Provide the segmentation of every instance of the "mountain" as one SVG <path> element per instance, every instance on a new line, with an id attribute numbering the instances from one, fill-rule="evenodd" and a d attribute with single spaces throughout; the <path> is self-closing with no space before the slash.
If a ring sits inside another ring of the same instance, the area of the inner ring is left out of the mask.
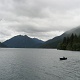
<path id="1" fill-rule="evenodd" d="M 49 40 L 45 42 L 44 43 L 44 44 L 39 47 L 43 48 L 57 48 L 58 45 L 61 41 L 62 43 L 63 38 L 69 36 L 71 36 L 72 32 L 74 34 L 80 35 L 80 26 L 77 27 L 63 33 L 62 35 L 55 37 L 54 38 Z"/>
<path id="2" fill-rule="evenodd" d="M 59 43 L 57 49 L 62 50 L 67 50 L 76 51 L 80 51 L 80 35 L 72 34 L 72 35 L 68 37 L 64 37 L 61 43 Z"/>
<path id="3" fill-rule="evenodd" d="M 0 48 L 5 48 L 8 47 L 4 44 L 0 42 Z"/>
<path id="4" fill-rule="evenodd" d="M 13 48 L 34 48 L 38 47 L 43 43 L 45 43 L 43 41 L 35 38 L 31 38 L 26 35 L 24 36 L 20 35 L 16 35 L 18 36 L 15 36 L 8 40 L 2 43 L 8 46 L 6 47 Z"/>

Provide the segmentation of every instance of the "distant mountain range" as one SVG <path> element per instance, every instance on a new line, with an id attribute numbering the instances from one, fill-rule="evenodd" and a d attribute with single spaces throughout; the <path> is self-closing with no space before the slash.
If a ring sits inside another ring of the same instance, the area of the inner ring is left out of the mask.
<path id="1" fill-rule="evenodd" d="M 63 33 L 62 35 L 55 37 L 54 38 L 49 40 L 45 42 L 36 38 L 31 38 L 26 35 L 25 36 L 19 35 L 15 36 L 10 39 L 5 41 L 2 43 L 0 43 L 0 47 L 4 47 L 13 48 L 57 48 L 57 46 L 61 41 L 62 43 L 63 38 L 69 36 L 73 33 L 74 34 L 80 35 L 80 26 L 77 27 Z"/>
<path id="2" fill-rule="evenodd" d="M 4 44 L 9 48 L 37 48 L 41 45 L 43 45 L 41 44 L 45 42 L 36 38 L 31 38 L 26 35 L 24 36 L 20 35 L 16 35 L 18 36 L 15 36 L 8 40 L 2 43 Z"/>
<path id="3" fill-rule="evenodd" d="M 71 36 L 72 33 L 78 35 L 80 35 L 80 26 L 77 27 L 63 33 L 62 35 L 55 37 L 54 38 L 47 41 L 42 45 L 41 44 L 41 48 L 57 48 L 58 44 L 62 41 L 64 37 Z"/>

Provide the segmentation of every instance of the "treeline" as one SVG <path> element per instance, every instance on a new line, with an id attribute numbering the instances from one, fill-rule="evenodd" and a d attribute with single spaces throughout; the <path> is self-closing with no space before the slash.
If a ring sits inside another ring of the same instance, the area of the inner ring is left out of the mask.
<path id="1" fill-rule="evenodd" d="M 76 51 L 80 51 L 80 34 L 78 37 L 75 33 L 75 35 L 73 34 L 69 37 L 64 37 L 62 42 L 60 43 L 59 44 L 57 48 L 57 49 L 64 50 L 69 50 Z"/>

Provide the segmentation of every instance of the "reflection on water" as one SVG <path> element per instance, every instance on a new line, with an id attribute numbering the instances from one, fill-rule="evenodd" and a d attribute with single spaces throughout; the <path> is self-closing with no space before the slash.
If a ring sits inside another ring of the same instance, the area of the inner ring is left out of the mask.
<path id="1" fill-rule="evenodd" d="M 0 80 L 80 80 L 80 53 L 78 52 L 66 51 L 62 51 L 51 49 L 0 49 Z M 68 58 L 68 59 L 64 61 L 60 61 L 59 58 L 64 56 Z"/>

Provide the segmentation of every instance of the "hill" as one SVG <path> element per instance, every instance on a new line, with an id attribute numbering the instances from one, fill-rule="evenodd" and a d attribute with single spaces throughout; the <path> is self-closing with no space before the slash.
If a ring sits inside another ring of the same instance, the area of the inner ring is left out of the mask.
<path id="1" fill-rule="evenodd" d="M 25 36 L 19 35 L 12 37 L 11 39 L 7 40 L 4 42 L 2 43 L 6 45 L 7 45 L 8 48 L 37 48 L 43 43 L 45 43 L 43 41 L 35 38 L 31 38 L 26 35 Z"/>
<path id="2" fill-rule="evenodd" d="M 54 38 L 49 40 L 43 43 L 45 44 L 41 45 L 41 48 L 57 48 L 58 45 L 61 41 L 62 43 L 63 38 L 69 36 L 71 36 L 72 33 L 78 35 L 80 35 L 80 26 L 77 27 L 63 33 L 62 35 L 55 37 Z"/>
<path id="3" fill-rule="evenodd" d="M 0 48 L 5 48 L 8 47 L 4 44 L 0 42 Z"/>
<path id="4" fill-rule="evenodd" d="M 75 35 L 73 34 L 69 37 L 64 37 L 62 42 L 60 43 L 59 44 L 57 48 L 57 49 L 64 50 L 79 51 L 80 51 L 80 35 L 76 35 L 75 33 Z"/>

